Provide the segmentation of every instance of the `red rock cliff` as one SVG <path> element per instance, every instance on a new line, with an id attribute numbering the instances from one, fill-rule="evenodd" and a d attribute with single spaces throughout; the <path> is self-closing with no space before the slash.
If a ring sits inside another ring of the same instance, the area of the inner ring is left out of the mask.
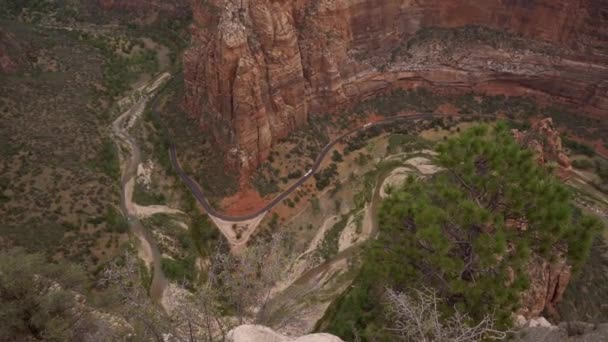
<path id="1" fill-rule="evenodd" d="M 192 44 L 184 56 L 186 92 L 185 105 L 190 114 L 199 118 L 202 126 L 246 169 L 250 169 L 266 158 L 273 143 L 307 121 L 307 116 L 342 103 L 353 102 L 393 85 L 457 87 L 470 90 L 514 88 L 521 92 L 544 94 L 585 106 L 592 111 L 608 112 L 608 0 L 382 0 L 208 0 L 193 2 Z M 479 25 L 523 35 L 528 38 L 547 41 L 552 48 L 529 49 L 525 46 L 510 46 L 497 37 L 497 45 L 477 44 L 473 50 L 470 45 L 450 43 L 448 38 L 444 44 L 412 44 L 408 42 L 422 29 L 430 27 L 455 28 L 465 25 Z"/>

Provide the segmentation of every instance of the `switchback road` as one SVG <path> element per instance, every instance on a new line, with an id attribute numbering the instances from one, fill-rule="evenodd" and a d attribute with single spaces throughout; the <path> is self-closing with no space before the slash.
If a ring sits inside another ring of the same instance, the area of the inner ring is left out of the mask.
<path id="1" fill-rule="evenodd" d="M 431 119 L 446 116 L 439 114 L 428 114 L 421 114 L 407 115 L 391 117 L 355 128 L 341 135 L 326 145 L 320 152 L 311 168 L 311 172 L 306 171 L 305 175 L 276 197 L 263 207 L 252 213 L 246 215 L 238 216 L 227 215 L 219 212 L 212 207 L 206 198 L 204 193 L 197 183 L 188 176 L 181 167 L 179 163 L 175 146 L 172 141 L 169 149 L 171 164 L 179 176 L 192 193 L 193 195 L 209 215 L 214 216 L 226 221 L 239 222 L 249 220 L 269 211 L 286 198 L 317 172 L 321 164 L 329 152 L 335 145 L 351 135 L 376 127 L 400 121 L 413 121 L 425 119 Z"/>

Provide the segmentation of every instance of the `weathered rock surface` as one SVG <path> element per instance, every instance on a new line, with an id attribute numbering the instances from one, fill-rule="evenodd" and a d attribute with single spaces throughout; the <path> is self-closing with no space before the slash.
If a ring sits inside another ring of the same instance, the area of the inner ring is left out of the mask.
<path id="1" fill-rule="evenodd" d="M 543 259 L 535 257 L 529 262 L 527 274 L 530 280 L 530 284 L 529 289 L 525 291 L 522 297 L 522 307 L 518 313 L 529 319 L 539 317 L 543 311 L 547 313 L 548 317 L 554 320 L 559 320 L 559 315 L 556 307 L 557 303 L 561 300 L 573 273 L 570 266 L 566 263 L 565 257 L 551 263 Z"/>
<path id="2" fill-rule="evenodd" d="M 559 315 L 556 306 L 562 298 L 572 275 L 571 267 L 566 262 L 566 257 L 561 257 L 551 263 L 541 258 L 535 257 L 530 260 L 527 268 L 530 281 L 530 287 L 524 294 L 522 298 L 522 307 L 518 313 L 522 315 L 527 319 L 538 317 L 543 311 L 547 313 L 548 317 L 554 320 L 559 320 Z M 516 129 L 512 131 L 515 138 L 520 144 L 527 147 L 533 151 L 539 164 L 554 162 L 560 167 L 559 176 L 567 177 L 571 167 L 570 161 L 563 148 L 559 132 L 553 126 L 552 118 L 546 118 L 533 123 L 529 129 L 523 132 Z M 517 229 L 527 229 L 527 225 L 520 222 Z"/>
<path id="3" fill-rule="evenodd" d="M 553 126 L 553 122 L 551 118 L 546 118 L 534 123 L 530 129 L 524 132 L 517 130 L 513 130 L 513 134 L 516 140 L 521 144 L 526 146 L 535 152 L 537 160 L 540 164 L 544 164 L 548 162 L 556 162 L 563 171 L 570 171 L 572 168 L 571 163 L 562 145 L 560 134 Z"/>
<path id="4" fill-rule="evenodd" d="M 518 332 L 513 341 L 518 342 L 601 342 L 608 341 L 608 324 L 592 324 L 580 322 L 565 322 L 558 325 L 560 326 L 542 327 L 543 326 L 525 328 Z"/>
<path id="5" fill-rule="evenodd" d="M 518 342 L 604 342 L 608 340 L 608 324 L 592 324 L 581 322 L 565 322 L 561 323 L 557 326 L 552 326 L 543 319 L 531 321 L 528 326 L 516 332 L 511 341 Z M 291 338 L 277 333 L 268 327 L 257 325 L 242 325 L 228 332 L 227 338 L 227 342 L 338 342 L 342 342 L 343 340 L 333 335 L 324 333 L 307 335 L 296 338 Z"/>
<path id="6" fill-rule="evenodd" d="M 311 113 L 323 112 L 342 104 L 351 103 L 394 86 L 408 87 L 429 86 L 497 93 L 538 95 L 576 103 L 587 110 L 607 113 L 608 104 L 608 0 L 540 0 L 532 1 L 498 0 L 479 1 L 401 0 L 374 1 L 370 0 L 211 0 L 193 2 L 192 44 L 184 56 L 186 94 L 184 102 L 188 113 L 199 118 L 202 127 L 213 135 L 220 146 L 231 152 L 232 160 L 245 169 L 254 167 L 267 157 L 271 145 L 305 123 Z M 431 27 L 454 28 L 467 25 L 480 25 L 546 41 L 536 47 L 506 35 L 481 35 L 477 30 L 465 30 L 464 35 L 435 37 L 422 29 Z"/>
<path id="7" fill-rule="evenodd" d="M 320 333 L 307 335 L 296 338 L 291 338 L 278 333 L 267 327 L 259 325 L 242 325 L 233 329 L 227 335 L 227 341 L 230 342 L 304 342 L 342 342 L 343 340 L 331 334 Z"/>

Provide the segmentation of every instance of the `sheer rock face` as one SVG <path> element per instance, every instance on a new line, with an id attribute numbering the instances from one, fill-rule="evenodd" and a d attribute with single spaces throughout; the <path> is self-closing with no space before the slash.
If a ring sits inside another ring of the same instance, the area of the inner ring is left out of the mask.
<path id="1" fill-rule="evenodd" d="M 529 319 L 539 317 L 544 312 L 553 320 L 559 320 L 559 315 L 556 306 L 561 300 L 572 275 L 571 267 L 566 262 L 564 257 L 552 263 L 540 258 L 534 258 L 528 266 L 528 270 L 527 274 L 530 279 L 530 287 L 522 297 L 522 307 L 518 313 Z"/>
<path id="2" fill-rule="evenodd" d="M 272 144 L 306 123 L 308 115 L 331 110 L 338 105 L 351 103 L 391 87 L 433 86 L 500 93 L 537 95 L 577 103 L 589 110 L 604 113 L 608 111 L 608 15 L 608 0 L 490 0 L 481 2 L 474 0 L 388 0 L 384 1 L 358 0 L 210 0 L 193 2 L 192 44 L 184 56 L 186 94 L 184 101 L 186 109 L 192 116 L 199 118 L 202 128 L 213 135 L 220 146 L 231 152 L 232 161 L 245 170 L 253 168 L 267 157 Z M 456 28 L 466 25 L 480 25 L 546 41 L 560 49 L 549 53 L 521 47 L 507 48 L 484 45 L 472 50 L 457 45 L 447 52 L 432 44 L 402 54 L 400 49 L 421 29 L 431 27 Z"/>

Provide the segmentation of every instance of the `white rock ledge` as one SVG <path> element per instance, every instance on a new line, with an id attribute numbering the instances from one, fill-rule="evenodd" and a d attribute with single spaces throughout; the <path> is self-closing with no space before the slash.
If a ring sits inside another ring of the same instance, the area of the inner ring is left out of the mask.
<path id="1" fill-rule="evenodd" d="M 227 342 L 344 342 L 343 340 L 333 335 L 324 333 L 311 334 L 295 338 L 291 338 L 278 333 L 267 327 L 259 325 L 242 325 L 233 329 L 227 334 Z"/>

